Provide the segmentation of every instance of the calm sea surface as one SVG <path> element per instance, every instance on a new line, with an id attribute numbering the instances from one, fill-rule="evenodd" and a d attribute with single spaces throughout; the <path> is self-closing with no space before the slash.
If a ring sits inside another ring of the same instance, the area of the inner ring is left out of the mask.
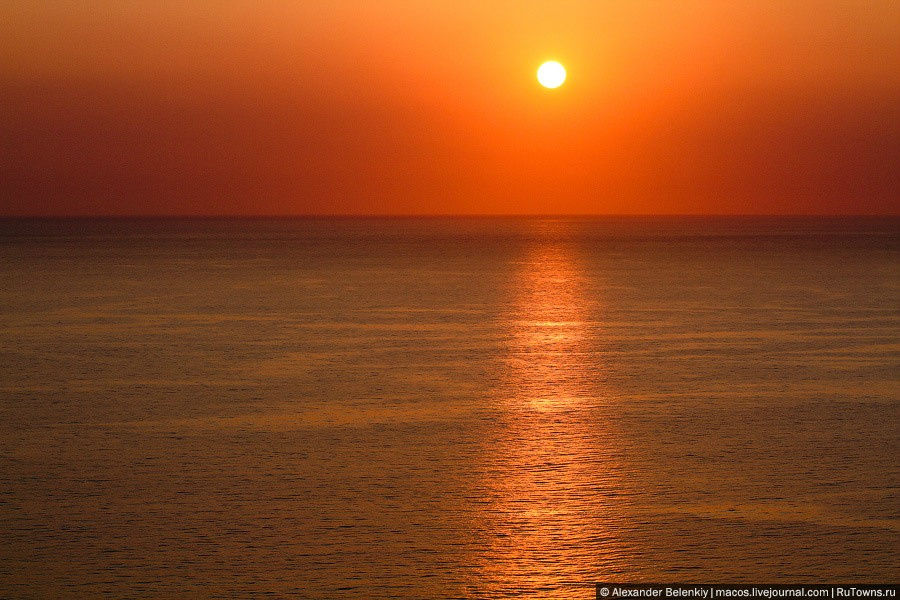
<path id="1" fill-rule="evenodd" d="M 900 435 L 900 302 L 900 219 L 543 218 L 371 219 L 0 221 L 0 597 L 272 596 L 307 598 L 593 598 L 592 581 L 896 581 L 900 576 Z"/>

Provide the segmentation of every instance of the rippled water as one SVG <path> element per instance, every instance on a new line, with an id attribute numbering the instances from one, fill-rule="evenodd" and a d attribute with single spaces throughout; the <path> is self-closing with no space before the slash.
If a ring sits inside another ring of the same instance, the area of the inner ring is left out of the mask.
<path id="1" fill-rule="evenodd" d="M 4 221 L 0 231 L 0 597 L 290 595 L 303 598 L 593 597 L 592 581 L 878 581 L 898 579 L 898 348 L 900 220 L 872 219 L 475 218 L 467 219 L 130 220 Z"/>

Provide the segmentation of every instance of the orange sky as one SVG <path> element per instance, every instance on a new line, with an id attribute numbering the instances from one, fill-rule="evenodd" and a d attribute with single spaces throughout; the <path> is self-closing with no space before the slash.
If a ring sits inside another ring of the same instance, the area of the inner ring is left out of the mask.
<path id="1" fill-rule="evenodd" d="M 0 214 L 313 214 L 604 213 L 900 213 L 900 3 L 895 1 L 797 0 L 709 1 L 346 0 L 287 2 L 280 0 L 93 0 L 9 0 L 0 3 Z M 545 59 L 559 59 L 570 72 L 565 86 L 551 92 L 538 86 L 533 71 Z"/>

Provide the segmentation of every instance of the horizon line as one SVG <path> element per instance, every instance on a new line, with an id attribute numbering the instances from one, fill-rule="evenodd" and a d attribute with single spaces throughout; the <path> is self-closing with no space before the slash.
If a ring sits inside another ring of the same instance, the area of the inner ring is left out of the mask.
<path id="1" fill-rule="evenodd" d="M 10 220 L 17 219 L 293 219 L 326 218 L 344 219 L 351 218 L 526 218 L 601 218 L 605 217 L 628 218 L 676 217 L 683 218 L 815 218 L 849 218 L 874 217 L 896 218 L 900 217 L 899 213 L 299 213 L 253 214 L 218 213 L 204 214 L 119 214 L 113 213 L 91 214 L 0 214 L 0 219 Z"/>

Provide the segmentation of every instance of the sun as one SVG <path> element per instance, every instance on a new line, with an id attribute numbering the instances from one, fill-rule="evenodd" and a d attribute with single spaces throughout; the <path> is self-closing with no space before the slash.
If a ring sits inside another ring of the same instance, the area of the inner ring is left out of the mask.
<path id="1" fill-rule="evenodd" d="M 537 71 L 537 78 L 540 84 L 547 88 L 553 89 L 557 88 L 563 84 L 566 78 L 566 69 L 562 64 L 556 61 L 547 61 L 540 65 Z"/>

